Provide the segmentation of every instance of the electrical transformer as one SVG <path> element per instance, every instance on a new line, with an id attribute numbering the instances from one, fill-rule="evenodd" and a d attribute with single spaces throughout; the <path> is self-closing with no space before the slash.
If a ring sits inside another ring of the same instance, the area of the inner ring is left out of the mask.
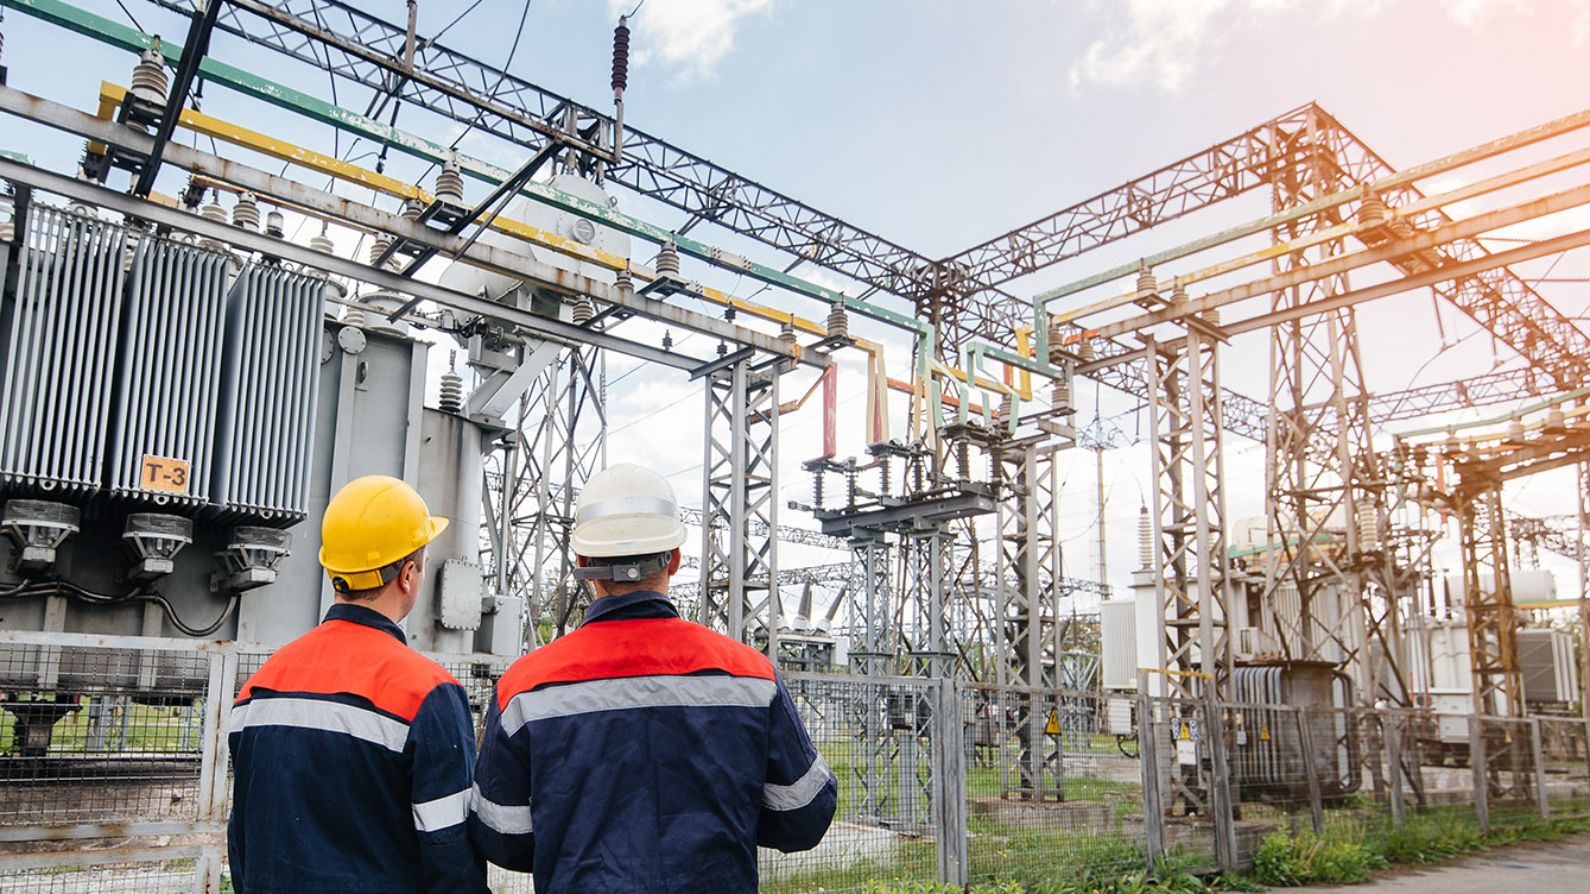
<path id="1" fill-rule="evenodd" d="M 320 273 L 261 257 L 241 257 L 221 243 L 170 238 L 101 218 L 93 209 L 29 203 L 0 249 L 4 288 L 0 315 L 0 630 L 231 639 L 274 647 L 314 627 L 333 597 L 318 560 L 320 516 L 335 490 L 353 477 L 381 472 L 415 483 L 435 513 L 454 519 L 448 536 L 428 551 L 427 593 L 405 624 L 416 648 L 449 653 L 517 653 L 522 633 L 518 603 L 487 592 L 478 566 L 483 453 L 504 431 L 493 423 L 423 406 L 428 344 L 379 314 L 327 315 L 342 288 Z M 203 667 L 154 650 L 128 658 L 124 667 L 85 666 L 87 652 L 38 646 L 12 651 L 0 667 L 0 691 L 65 694 L 111 684 L 135 699 L 178 705 L 204 692 Z"/>

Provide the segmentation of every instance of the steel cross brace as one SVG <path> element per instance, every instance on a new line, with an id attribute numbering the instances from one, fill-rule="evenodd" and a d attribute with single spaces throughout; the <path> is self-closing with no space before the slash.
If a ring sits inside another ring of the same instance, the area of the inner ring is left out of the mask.
<path id="1" fill-rule="evenodd" d="M 208 51 L 211 34 L 225 0 L 209 0 L 202 11 L 193 13 L 176 78 L 172 84 L 154 138 L 154 145 L 138 175 L 132 194 L 145 198 L 152 189 L 161 166 L 165 147 L 173 135 L 190 88 Z"/>

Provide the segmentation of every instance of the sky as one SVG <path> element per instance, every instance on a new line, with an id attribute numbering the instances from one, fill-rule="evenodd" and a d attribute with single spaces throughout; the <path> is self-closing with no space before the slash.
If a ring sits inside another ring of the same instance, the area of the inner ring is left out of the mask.
<path id="1" fill-rule="evenodd" d="M 644 0 L 634 20 L 626 121 L 862 228 L 933 257 L 947 256 L 1222 140 L 1312 100 L 1320 104 L 1396 167 L 1405 167 L 1579 110 L 1590 96 L 1590 0 L 1019 0 L 886 2 L 823 0 Z M 419 32 L 460 50 L 597 108 L 608 109 L 612 25 L 638 0 L 484 0 L 455 22 L 468 3 L 419 0 Z M 1426 291 L 1365 306 L 1358 318 L 1368 387 L 1389 390 L 1464 377 L 1520 362 L 1448 307 L 1436 311 Z M 700 385 L 611 357 L 609 460 L 640 460 L 668 473 L 686 505 L 700 504 Z M 133 58 L 7 10 L 1 29 L 12 86 L 91 109 L 100 79 L 126 84 Z M 1257 195 L 1014 282 L 1007 288 L 1024 296 L 1269 211 L 1267 197 Z M 1146 451 L 1127 447 L 1105 455 L 1108 578 L 1121 586 L 1135 562 L 1135 522 L 1149 476 Z M 1093 457 L 1063 459 L 1062 528 L 1068 575 L 1096 575 Z M 319 149 L 375 164 L 345 137 L 211 86 L 203 108 Z M 1565 314 L 1584 316 L 1590 299 L 1590 262 L 1582 252 L 1521 268 Z M 1226 444 L 1232 524 L 1262 511 L 1263 447 L 1230 436 Z M 219 35 L 212 54 L 329 99 L 327 76 Z M 820 427 L 810 408 L 785 420 L 780 465 L 785 499 L 807 500 L 810 488 L 798 462 L 816 454 Z M 1268 389 L 1267 340 L 1254 334 L 1235 341 L 1222 355 L 1225 385 L 1261 399 Z M 81 145 L 8 119 L 0 124 L 0 148 L 23 151 L 50 167 L 70 171 Z M 181 41 L 184 23 L 144 0 L 78 0 L 97 14 Z M 841 358 L 840 455 L 863 454 L 860 356 Z M 1571 511 L 1573 495 L 1560 474 L 1509 485 L 1508 504 L 1535 515 Z M 1077 391 L 1085 422 L 1096 412 L 1130 432 L 1141 423 L 1132 401 L 1084 383 Z M 703 225 L 692 236 L 781 267 L 789 260 L 735 235 Z M 524 158 L 522 149 L 469 133 L 459 149 L 508 168 Z M 462 126 L 405 108 L 398 126 L 444 142 L 459 136 Z M 684 215 L 615 189 L 620 209 L 670 228 Z M 903 375 L 909 347 L 899 334 L 858 322 L 852 328 L 885 344 L 892 373 Z M 687 260 L 685 273 L 744 297 L 760 287 Z M 1559 215 L 1508 235 L 1531 239 L 1590 224 L 1583 215 Z M 820 319 L 823 308 L 771 291 L 756 299 Z M 785 566 L 836 561 L 832 554 L 788 546 L 780 557 Z M 398 22 L 406 14 L 403 2 L 359 0 L 354 5 Z M 385 161 L 390 174 L 419 179 L 426 166 L 395 155 Z M 857 291 L 843 276 L 805 266 L 797 272 L 826 285 Z M 1480 167 L 1424 186 L 1446 190 L 1495 169 Z M 1569 563 L 1547 559 L 1565 590 L 1578 591 Z M 786 376 L 785 399 L 806 389 L 812 373 Z M 710 342 L 670 333 L 680 347 L 710 354 Z M 342 85 L 341 104 L 361 108 L 369 95 Z M 168 172 L 159 187 L 174 193 L 181 177 Z M 806 526 L 810 518 L 785 509 L 783 521 Z M 354 251 L 353 235 L 338 233 L 339 251 Z M 655 247 L 636 243 L 635 254 L 648 261 Z M 905 408 L 892 406 L 897 434 Z M 1355 284 L 1386 278 L 1370 270 Z"/>

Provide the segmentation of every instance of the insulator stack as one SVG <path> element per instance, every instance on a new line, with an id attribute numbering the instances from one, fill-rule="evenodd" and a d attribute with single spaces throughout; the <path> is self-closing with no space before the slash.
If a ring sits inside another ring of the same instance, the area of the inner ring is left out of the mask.
<path id="1" fill-rule="evenodd" d="M 1138 300 L 1149 300 L 1158 296 L 1158 284 L 1154 274 L 1150 269 L 1145 266 L 1140 268 L 1136 286 L 1136 296 Z"/>
<path id="2" fill-rule="evenodd" d="M 573 304 L 572 319 L 576 325 L 583 325 L 590 322 L 594 318 L 595 312 L 594 304 L 588 296 L 582 296 Z"/>
<path id="3" fill-rule="evenodd" d="M 881 484 L 880 487 L 880 493 L 886 496 L 891 493 L 891 481 L 892 477 L 891 462 L 891 456 L 884 454 L 878 458 Z"/>
<path id="4" fill-rule="evenodd" d="M 212 201 L 201 207 L 198 214 L 207 220 L 225 225 L 229 219 L 225 210 L 212 196 Z M 224 250 L 224 245 L 220 242 L 213 239 L 203 238 L 199 243 L 201 247 L 212 250 Z"/>
<path id="5" fill-rule="evenodd" d="M 1072 391 L 1069 379 L 1055 380 L 1051 393 L 1051 405 L 1054 410 L 1066 410 L 1072 408 Z"/>
<path id="6" fill-rule="evenodd" d="M 1370 196 L 1361 203 L 1357 211 L 1357 223 L 1363 227 L 1375 227 L 1385 225 L 1390 215 L 1389 208 L 1379 196 Z"/>
<path id="7" fill-rule="evenodd" d="M 1153 567 L 1154 547 L 1152 525 L 1148 511 L 1145 506 L 1140 512 L 1138 523 L 1138 548 L 1140 568 L 1149 569 Z"/>
<path id="8" fill-rule="evenodd" d="M 1203 312 L 1202 319 L 1209 325 L 1213 327 L 1217 327 L 1221 325 L 1221 316 L 1218 308 L 1212 308 Z"/>
<path id="9" fill-rule="evenodd" d="M 1078 347 L 1078 356 L 1085 362 L 1090 362 L 1096 358 L 1096 351 L 1093 345 L 1090 341 L 1082 341 Z"/>
<path id="10" fill-rule="evenodd" d="M 790 321 L 785 321 L 781 326 L 778 340 L 786 344 L 794 344 L 796 341 L 796 335 L 793 323 Z"/>
<path id="11" fill-rule="evenodd" d="M 1189 300 L 1188 294 L 1184 285 L 1178 282 L 1174 287 L 1171 294 L 1170 301 L 1172 305 L 1182 304 Z"/>
<path id="12" fill-rule="evenodd" d="M 436 179 L 435 188 L 435 195 L 437 199 L 447 201 L 453 204 L 462 204 L 464 187 L 459 166 L 455 156 L 449 156 L 444 162 L 441 170 Z"/>
<path id="13" fill-rule="evenodd" d="M 334 242 L 329 236 L 329 228 L 327 224 L 323 223 L 320 232 L 309 240 L 309 247 L 313 250 L 328 254 L 333 254 L 335 247 Z"/>
<path id="14" fill-rule="evenodd" d="M 1516 444 L 1520 444 L 1524 442 L 1526 437 L 1525 429 L 1521 419 L 1515 416 L 1510 422 L 1507 431 L 1507 438 Z"/>
<path id="15" fill-rule="evenodd" d="M 824 489 L 825 477 L 824 473 L 820 468 L 813 471 L 813 504 L 815 508 L 822 509 L 824 502 Z"/>
<path id="16" fill-rule="evenodd" d="M 265 228 L 267 234 L 277 238 L 281 238 L 285 235 L 284 224 L 284 216 L 279 210 L 273 209 L 267 213 Z"/>
<path id="17" fill-rule="evenodd" d="M 616 272 L 616 277 L 615 284 L 621 297 L 626 298 L 631 297 L 634 292 L 634 281 L 633 276 L 627 268 Z"/>
<path id="18" fill-rule="evenodd" d="M 1361 504 L 1355 507 L 1355 512 L 1358 531 L 1358 547 L 1362 550 L 1374 551 L 1379 549 L 1381 544 L 1378 522 L 1378 514 L 1374 505 L 1370 504 Z"/>
<path id="19" fill-rule="evenodd" d="M 627 86 L 627 77 L 629 53 L 630 30 L 627 25 L 627 18 L 621 18 L 614 32 L 611 85 L 616 97 L 621 98 Z"/>
<path id="20" fill-rule="evenodd" d="M 440 382 L 439 409 L 444 412 L 455 415 L 461 413 L 463 406 L 463 380 L 452 368 L 442 375 Z"/>
<path id="21" fill-rule="evenodd" d="M 242 229 L 252 232 L 259 232 L 261 217 L 260 211 L 256 196 L 250 192 L 243 192 L 239 196 L 233 208 L 231 221 L 233 226 Z"/>
<path id="22" fill-rule="evenodd" d="M 956 462 L 960 480 L 970 480 L 971 465 L 970 456 L 970 444 L 962 439 L 956 443 Z"/>
<path id="23" fill-rule="evenodd" d="M 131 92 L 135 97 L 157 105 L 164 105 L 169 89 L 169 77 L 164 65 L 164 60 L 157 46 L 143 51 L 131 77 Z"/>
<path id="24" fill-rule="evenodd" d="M 412 222 L 417 222 L 420 218 L 424 210 L 424 206 L 415 199 L 409 199 L 404 201 L 400 213 L 403 218 Z"/>
<path id="25" fill-rule="evenodd" d="M 345 308 L 342 315 L 341 322 L 347 325 L 360 328 L 364 327 L 366 323 L 366 317 L 364 309 L 350 306 Z"/>
<path id="26" fill-rule="evenodd" d="M 378 264 L 382 256 L 392 244 L 392 237 L 385 235 L 377 235 L 372 239 L 367 258 L 367 263 L 373 266 Z"/>
<path id="27" fill-rule="evenodd" d="M 673 242 L 667 242 L 660 247 L 656 262 L 657 275 L 678 278 L 680 273 L 680 262 L 677 247 Z"/>
<path id="28" fill-rule="evenodd" d="M 831 338 L 849 338 L 848 321 L 848 312 L 842 303 L 836 302 L 831 308 L 826 321 L 827 334 Z"/>
<path id="29" fill-rule="evenodd" d="M 1009 420 L 1014 412 L 1014 397 L 1007 393 L 1003 397 L 997 413 L 998 417 L 1003 420 Z"/>
<path id="30" fill-rule="evenodd" d="M 857 469 L 853 463 L 847 465 L 845 473 L 846 479 L 847 506 L 853 507 L 857 504 L 858 490 L 858 480 Z"/>

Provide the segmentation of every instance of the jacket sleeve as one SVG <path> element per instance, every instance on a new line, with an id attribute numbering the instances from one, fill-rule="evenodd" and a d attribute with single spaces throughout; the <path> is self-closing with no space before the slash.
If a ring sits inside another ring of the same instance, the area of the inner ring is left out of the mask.
<path id="1" fill-rule="evenodd" d="M 836 809 L 838 784 L 808 736 L 791 695 L 780 678 L 771 710 L 771 730 L 767 770 L 756 843 L 785 852 L 807 850 L 817 846 L 831 823 Z"/>
<path id="2" fill-rule="evenodd" d="M 228 858 L 227 870 L 232 884 L 232 890 L 241 894 L 244 890 L 244 846 L 241 820 L 239 816 L 240 806 L 234 783 L 234 789 L 231 810 L 228 820 L 227 842 Z M 235 780 L 238 755 L 238 746 L 241 739 L 241 732 L 232 729 L 228 734 L 229 759 L 234 771 Z"/>
<path id="3" fill-rule="evenodd" d="M 411 803 L 414 823 L 418 836 L 426 891 L 432 892 L 467 892 L 483 894 L 487 891 L 484 863 L 472 846 L 466 823 L 475 756 L 473 726 L 464 689 L 453 682 L 437 686 L 425 699 L 410 726 L 409 741 L 413 756 Z"/>
<path id="4" fill-rule="evenodd" d="M 534 841 L 531 817 L 530 762 L 527 729 L 506 729 L 498 701 L 495 697 L 489 709 L 469 811 L 469 828 L 476 845 L 488 861 L 508 869 L 523 872 L 532 872 L 534 857 Z"/>

